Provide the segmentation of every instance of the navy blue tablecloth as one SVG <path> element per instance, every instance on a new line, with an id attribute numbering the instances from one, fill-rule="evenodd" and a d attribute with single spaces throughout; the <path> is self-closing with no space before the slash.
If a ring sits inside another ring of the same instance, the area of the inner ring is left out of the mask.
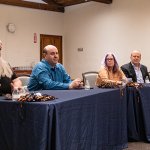
<path id="1" fill-rule="evenodd" d="M 145 140 L 145 131 L 143 119 L 143 113 L 141 105 L 141 100 L 139 92 L 140 91 L 133 87 L 131 87 L 133 88 L 129 87 L 127 89 L 127 121 L 128 137 L 129 141 L 138 141 Z"/>
<path id="2" fill-rule="evenodd" d="M 45 102 L 27 102 L 22 105 L 18 102 L 7 101 L 0 97 L 0 149 L 5 150 L 120 150 L 127 147 L 127 134 L 126 103 L 126 94 L 118 89 L 93 89 L 91 90 L 82 90 L 48 91 L 42 91 L 43 94 L 48 94 L 57 97 L 57 99 L 53 101 Z"/>
<path id="3" fill-rule="evenodd" d="M 150 84 L 144 84 L 142 88 L 137 89 L 132 87 L 133 88 L 127 88 L 127 121 L 128 135 L 128 139 L 131 141 L 146 141 L 150 142 Z"/>
<path id="4" fill-rule="evenodd" d="M 139 90 L 140 97 L 141 99 L 141 104 L 143 117 L 144 123 L 144 127 L 146 139 L 149 143 L 150 141 L 150 85 L 148 86 L 147 86 Z"/>
<path id="5" fill-rule="evenodd" d="M 46 141 L 50 138 L 49 136 L 50 126 L 52 125 L 48 124 L 52 121 L 53 113 L 53 107 L 49 108 L 49 105 L 41 104 L 40 103 L 36 104 L 33 103 L 20 105 L 22 104 L 16 102 L 0 101 L 0 149 L 3 150 L 46 150 L 48 145 Z"/>

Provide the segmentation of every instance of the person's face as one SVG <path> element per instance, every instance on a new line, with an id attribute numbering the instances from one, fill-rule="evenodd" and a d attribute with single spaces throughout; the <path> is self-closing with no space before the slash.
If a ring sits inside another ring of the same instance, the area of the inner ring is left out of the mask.
<path id="1" fill-rule="evenodd" d="M 47 53 L 45 57 L 45 58 L 49 63 L 50 65 L 54 66 L 58 63 L 59 59 L 59 56 L 57 48 L 53 47 L 51 49 L 50 47 L 47 51 Z"/>
<path id="2" fill-rule="evenodd" d="M 110 54 L 106 57 L 106 61 L 108 68 L 112 68 L 114 65 L 114 59 L 112 55 Z"/>
<path id="3" fill-rule="evenodd" d="M 138 52 L 134 52 L 132 53 L 130 59 L 131 57 L 131 62 L 135 65 L 139 65 L 140 63 L 141 58 L 141 54 Z"/>

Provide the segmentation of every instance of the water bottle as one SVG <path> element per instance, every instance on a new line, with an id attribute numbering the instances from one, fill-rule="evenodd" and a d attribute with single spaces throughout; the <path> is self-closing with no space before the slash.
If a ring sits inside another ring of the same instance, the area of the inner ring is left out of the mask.
<path id="1" fill-rule="evenodd" d="M 149 78 L 150 77 L 146 76 L 145 81 L 145 83 L 150 83 Z"/>

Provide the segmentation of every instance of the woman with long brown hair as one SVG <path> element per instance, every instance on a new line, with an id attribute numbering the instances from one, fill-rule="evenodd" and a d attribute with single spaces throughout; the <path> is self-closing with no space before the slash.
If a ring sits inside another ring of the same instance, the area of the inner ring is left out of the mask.
<path id="1" fill-rule="evenodd" d="M 119 67 L 119 66 L 115 57 L 114 54 L 110 53 L 106 54 L 106 55 L 104 59 L 103 65 L 101 67 L 97 78 L 96 83 L 97 86 L 101 86 L 102 82 L 103 84 L 107 83 L 105 84 L 111 84 L 113 87 L 113 85 L 116 86 L 122 85 L 123 82 L 127 82 L 127 78 L 126 77 L 122 71 Z"/>

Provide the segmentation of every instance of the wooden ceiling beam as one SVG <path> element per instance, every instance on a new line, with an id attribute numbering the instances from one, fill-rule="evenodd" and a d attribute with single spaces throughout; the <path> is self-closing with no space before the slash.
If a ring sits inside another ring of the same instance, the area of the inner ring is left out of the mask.
<path id="1" fill-rule="evenodd" d="M 94 1 L 108 4 L 112 3 L 112 0 L 41 0 L 48 3 L 49 4 L 54 3 L 59 6 L 60 5 L 61 6 L 65 6 L 63 7 L 77 4 L 88 2 L 91 1 Z"/>
<path id="2" fill-rule="evenodd" d="M 114 1 L 112 0 L 92 0 L 94 1 L 103 3 L 108 4 L 110 4 Z"/>
<path id="3" fill-rule="evenodd" d="M 94 1 L 102 3 L 111 4 L 113 0 L 42 0 L 42 1 L 47 3 L 47 4 L 32 2 L 20 0 L 0 0 L 0 4 L 5 4 L 9 5 L 18 6 L 29 8 L 31 8 L 45 10 L 60 12 L 64 12 L 65 8 L 65 6 L 67 6 L 83 3 L 91 1 Z"/>
<path id="4" fill-rule="evenodd" d="M 51 5 L 40 3 L 31 2 L 19 0 L 0 0 L 0 4 L 5 4 L 9 5 L 18 6 L 29 8 L 39 9 L 44 10 L 54 11 L 59 12 L 64 12 L 64 7 L 57 6 L 51 3 Z"/>
<path id="5" fill-rule="evenodd" d="M 69 6 L 78 4 L 83 3 L 90 1 L 92 0 L 52 0 L 54 1 L 58 4 L 65 6 Z"/>

